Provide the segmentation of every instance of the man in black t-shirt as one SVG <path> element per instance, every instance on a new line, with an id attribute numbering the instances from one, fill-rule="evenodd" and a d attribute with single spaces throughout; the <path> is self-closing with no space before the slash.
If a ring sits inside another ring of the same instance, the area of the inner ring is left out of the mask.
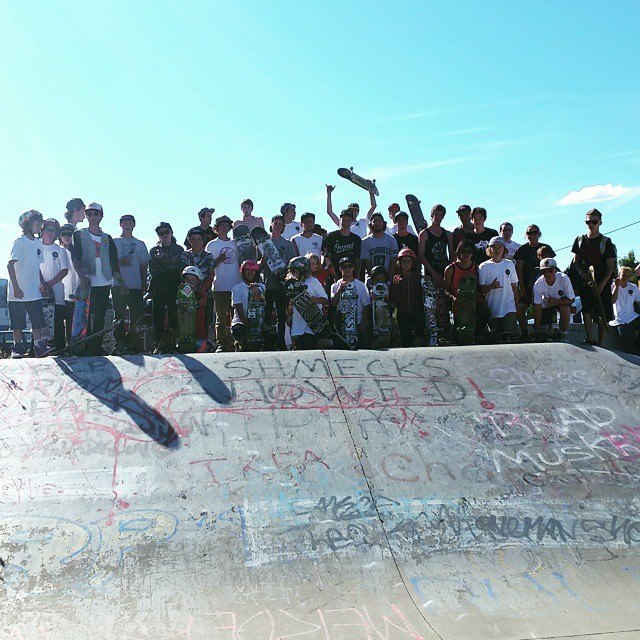
<path id="1" fill-rule="evenodd" d="M 475 228 L 466 234 L 466 239 L 472 242 L 475 246 L 476 250 L 474 258 L 474 262 L 478 265 L 489 259 L 486 252 L 489 242 L 491 238 L 499 235 L 497 230 L 491 228 L 485 227 L 485 223 L 487 216 L 486 208 L 481 207 L 474 207 L 471 214 L 471 219 Z"/>
<path id="2" fill-rule="evenodd" d="M 393 235 L 398 243 L 398 249 L 400 250 L 406 247 L 410 248 L 417 256 L 419 244 L 418 237 L 408 231 L 408 213 L 401 211 L 396 211 L 394 220 L 398 230 Z"/>
<path id="3" fill-rule="evenodd" d="M 604 309 L 606 321 L 613 320 L 613 311 L 611 283 L 616 265 L 616 248 L 610 239 L 601 234 L 602 214 L 598 209 L 592 209 L 586 213 L 585 223 L 588 227 L 587 234 L 577 237 L 572 245 L 573 265 L 586 284 L 591 280 L 589 266 L 594 268 L 597 291 L 601 298 Z M 593 338 L 593 326 L 592 315 L 595 303 L 595 293 L 591 287 L 583 287 L 581 293 L 582 306 L 586 336 L 584 344 L 601 345 L 604 339 L 604 326 L 599 325 L 597 343 Z"/>
<path id="4" fill-rule="evenodd" d="M 360 268 L 361 238 L 350 230 L 354 219 L 354 215 L 351 209 L 346 209 L 341 212 L 340 217 L 341 228 L 330 233 L 324 239 L 322 243 L 322 249 L 323 255 L 328 258 L 338 276 L 338 265 L 341 258 L 348 257 L 353 261 L 355 273 L 360 274 Z"/>

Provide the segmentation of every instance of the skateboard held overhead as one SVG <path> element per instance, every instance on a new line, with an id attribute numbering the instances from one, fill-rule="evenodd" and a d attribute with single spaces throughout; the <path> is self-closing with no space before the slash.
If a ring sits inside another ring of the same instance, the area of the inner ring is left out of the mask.
<path id="1" fill-rule="evenodd" d="M 405 197 L 410 215 L 417 231 L 419 232 L 426 228 L 428 225 L 421 208 L 421 202 L 414 194 L 407 194 Z"/>
<path id="2" fill-rule="evenodd" d="M 353 166 L 349 169 L 343 168 L 339 168 L 337 172 L 339 176 L 350 181 L 356 185 L 377 196 L 379 196 L 379 192 L 375 183 L 375 180 L 371 180 L 363 178 L 353 172 Z"/>

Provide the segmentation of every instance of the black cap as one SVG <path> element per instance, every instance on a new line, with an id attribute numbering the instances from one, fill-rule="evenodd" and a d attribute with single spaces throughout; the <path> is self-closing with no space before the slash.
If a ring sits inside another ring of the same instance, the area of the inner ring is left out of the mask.
<path id="1" fill-rule="evenodd" d="M 341 268 L 346 265 L 349 265 L 354 266 L 354 264 L 353 260 L 349 257 L 344 256 L 340 259 L 338 264 L 339 268 Z"/>
<path id="2" fill-rule="evenodd" d="M 202 218 L 203 215 L 208 214 L 212 214 L 216 211 L 215 210 L 214 208 L 210 208 L 204 207 L 198 213 L 198 218 Z"/>
<path id="3" fill-rule="evenodd" d="M 471 208 L 470 205 L 464 204 L 462 205 L 461 205 L 457 208 L 456 213 L 465 212 L 471 212 Z"/>
<path id="4" fill-rule="evenodd" d="M 172 231 L 173 231 L 171 224 L 163 221 L 158 224 L 155 229 L 156 233 L 158 233 L 160 229 L 166 228 Z"/>
<path id="5" fill-rule="evenodd" d="M 204 232 L 202 228 L 198 226 L 194 227 L 193 227 L 188 231 L 187 235 L 187 239 L 193 235 L 200 235 L 203 239 L 204 237 Z"/>
<path id="6" fill-rule="evenodd" d="M 216 218 L 215 223 L 216 228 L 220 223 L 227 223 L 231 226 L 233 225 L 233 221 L 226 215 L 223 215 Z"/>

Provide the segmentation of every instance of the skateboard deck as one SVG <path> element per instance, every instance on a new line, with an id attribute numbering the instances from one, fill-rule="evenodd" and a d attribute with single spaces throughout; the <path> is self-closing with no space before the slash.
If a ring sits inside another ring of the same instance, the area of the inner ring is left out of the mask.
<path id="1" fill-rule="evenodd" d="M 85 338 L 87 334 L 90 314 L 90 286 L 85 286 L 79 284 L 73 296 L 75 302 L 72 323 L 72 327 L 71 338 L 72 342 Z"/>
<path id="2" fill-rule="evenodd" d="M 262 348 L 264 344 L 264 333 L 263 333 L 265 317 L 265 296 L 260 286 L 250 288 L 248 306 L 246 315 L 248 322 L 246 337 L 246 341 L 247 345 L 250 350 L 258 350 Z"/>
<path id="3" fill-rule="evenodd" d="M 196 310 L 197 304 L 195 298 L 195 291 L 192 286 L 186 283 L 182 283 L 178 289 L 176 301 L 177 309 L 177 339 L 178 351 L 182 353 L 187 353 L 195 351 L 196 333 L 195 329 L 196 321 Z"/>
<path id="4" fill-rule="evenodd" d="M 463 278 L 459 283 L 455 308 L 455 316 L 458 341 L 460 345 L 469 345 L 475 343 L 477 283 L 475 278 Z"/>
<path id="5" fill-rule="evenodd" d="M 250 233 L 252 239 L 259 251 L 265 257 L 268 267 L 275 277 L 281 277 L 285 275 L 287 270 L 287 266 L 281 256 L 277 248 L 265 230 L 260 227 L 255 227 Z"/>
<path id="6" fill-rule="evenodd" d="M 405 197 L 412 220 L 418 233 L 427 227 L 428 225 L 421 208 L 421 201 L 414 195 L 408 193 Z"/>
<path id="7" fill-rule="evenodd" d="M 422 286 L 423 290 L 425 317 L 428 342 L 428 346 L 438 346 L 437 310 L 437 292 L 432 280 L 424 277 Z"/>
<path id="8" fill-rule="evenodd" d="M 339 168 L 337 172 L 339 176 L 350 181 L 356 185 L 377 196 L 380 194 L 375 184 L 375 180 L 371 180 L 363 178 L 353 172 L 353 166 L 349 169 L 343 168 Z"/>
<path id="9" fill-rule="evenodd" d="M 371 289 L 372 315 L 373 337 L 375 348 L 385 348 L 390 346 L 391 338 L 391 317 L 389 307 L 387 300 L 389 289 L 388 283 L 374 283 Z"/>
<path id="10" fill-rule="evenodd" d="M 55 307 L 55 302 L 51 299 L 43 299 L 43 312 L 45 323 L 42 332 L 42 339 L 51 347 L 54 343 Z"/>
<path id="11" fill-rule="evenodd" d="M 254 245 L 248 226 L 244 224 L 239 224 L 233 228 L 233 238 L 236 243 L 238 254 L 238 260 L 240 265 L 246 260 L 256 260 L 256 255 Z"/>
<path id="12" fill-rule="evenodd" d="M 90 335 L 86 335 L 69 345 L 61 349 L 57 349 L 53 348 L 45 352 L 37 357 L 58 356 L 78 356 L 87 343 L 91 342 L 100 338 L 104 338 L 104 336 L 115 329 L 123 320 L 116 320 L 111 326 Z"/>
<path id="13" fill-rule="evenodd" d="M 605 332 L 609 332 L 609 325 L 607 321 L 604 308 L 601 297 L 597 290 L 597 285 L 595 277 L 595 271 L 593 266 L 589 266 L 588 272 L 590 276 L 590 280 L 588 281 L 587 285 L 594 300 L 595 314 L 593 319 Z"/>
<path id="14" fill-rule="evenodd" d="M 358 296 L 354 282 L 348 282 L 343 290 L 340 297 L 342 317 L 342 334 L 346 342 L 353 348 L 357 348 L 358 342 L 357 310 L 358 308 Z"/>

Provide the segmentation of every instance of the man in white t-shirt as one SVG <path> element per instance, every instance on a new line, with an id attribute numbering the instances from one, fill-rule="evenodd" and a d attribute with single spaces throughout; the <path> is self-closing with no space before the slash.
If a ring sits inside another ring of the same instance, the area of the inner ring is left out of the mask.
<path id="1" fill-rule="evenodd" d="M 288 267 L 288 276 L 302 283 L 306 287 L 312 303 L 316 304 L 319 309 L 323 309 L 327 304 L 328 300 L 326 292 L 318 279 L 310 275 L 311 269 L 309 259 L 305 257 L 299 256 L 290 261 Z M 294 305 L 293 310 L 291 329 L 291 335 L 295 349 L 300 350 L 315 349 L 318 345 L 318 339 Z"/>
<path id="2" fill-rule="evenodd" d="M 556 261 L 552 258 L 545 258 L 540 261 L 540 271 L 542 275 L 535 282 L 533 288 L 534 318 L 534 328 L 537 333 L 543 327 L 550 329 L 556 318 L 556 313 L 560 314 L 559 329 L 561 341 L 566 342 L 566 336 L 571 314 L 571 307 L 576 298 L 569 276 L 559 272 Z"/>
<path id="3" fill-rule="evenodd" d="M 252 260 L 245 260 L 242 264 L 240 270 L 242 280 L 232 288 L 231 294 L 232 298 L 233 316 L 231 324 L 231 330 L 235 343 L 235 351 L 242 351 L 246 343 L 246 336 L 249 324 L 247 317 L 250 296 L 255 292 L 264 298 L 265 290 L 265 286 L 260 280 L 260 267 L 256 261 Z"/>
<path id="4" fill-rule="evenodd" d="M 42 233 L 43 261 L 40 267 L 43 293 L 46 297 L 53 300 L 55 306 L 54 315 L 54 328 L 53 345 L 57 349 L 63 349 L 65 345 L 65 327 L 64 323 L 65 313 L 65 294 L 63 280 L 70 268 L 69 259 L 66 251 L 59 245 L 55 243 L 60 230 L 60 226 L 56 219 L 48 219 L 43 222 Z"/>
<path id="5" fill-rule="evenodd" d="M 633 274 L 631 268 L 624 266 L 619 269 L 618 276 L 612 284 L 612 298 L 615 317 L 609 324 L 616 327 L 622 340 L 624 349 L 629 353 L 638 354 L 638 332 L 640 332 L 640 306 L 640 292 L 637 285 L 630 281 Z"/>
<path id="6" fill-rule="evenodd" d="M 36 355 L 43 353 L 49 348 L 42 339 L 42 330 L 45 324 L 42 299 L 40 267 L 43 261 L 43 246 L 41 240 L 35 237 L 40 234 L 43 218 L 41 212 L 30 210 L 19 216 L 19 224 L 23 233 L 13 244 L 7 267 L 9 275 L 7 295 L 10 324 L 13 334 L 14 345 L 11 358 L 23 358 L 27 350 L 23 342 L 23 332 L 26 328 L 26 320 L 27 314 L 31 323 Z"/>
<path id="7" fill-rule="evenodd" d="M 228 216 L 224 215 L 217 218 L 215 222 L 215 230 L 219 237 L 207 243 L 206 250 L 213 255 L 215 262 L 215 272 L 213 284 L 213 295 L 216 319 L 215 326 L 217 352 L 232 351 L 233 347 L 231 336 L 229 332 L 229 317 L 231 309 L 231 291 L 241 280 L 238 258 L 238 252 L 235 241 L 229 238 L 229 232 L 232 226 L 232 221 Z"/>
<path id="8" fill-rule="evenodd" d="M 358 348 L 367 348 L 370 346 L 371 316 L 370 309 L 371 301 L 369 292 L 363 282 L 354 277 L 354 263 L 350 258 L 344 257 L 339 262 L 339 269 L 342 277 L 331 286 L 331 305 L 340 314 L 340 319 L 346 311 L 346 301 L 342 300 L 342 295 L 347 285 L 351 283 L 355 289 L 357 297 Z"/>
<path id="9" fill-rule="evenodd" d="M 313 232 L 315 225 L 315 214 L 306 211 L 301 217 L 301 221 L 303 229 L 302 233 L 294 235 L 291 240 L 296 251 L 296 255 L 303 256 L 312 253 L 320 258 L 322 257 L 322 242 L 323 238 L 320 235 Z"/>
<path id="10" fill-rule="evenodd" d="M 490 312 L 489 326 L 493 333 L 507 337 L 514 337 L 517 332 L 517 316 L 516 307 L 518 278 L 516 272 L 514 263 L 504 259 L 505 248 L 504 241 L 500 236 L 495 236 L 490 239 L 486 252 L 490 259 L 480 264 L 478 268 L 480 291 L 486 295 L 486 303 Z"/>
<path id="11" fill-rule="evenodd" d="M 302 225 L 295 220 L 296 214 L 296 204 L 285 202 L 280 209 L 280 214 L 285 218 L 285 227 L 283 233 L 281 234 L 284 239 L 291 241 L 294 236 L 302 232 Z"/>
<path id="12" fill-rule="evenodd" d="M 505 259 L 513 260 L 516 251 L 522 245 L 512 240 L 513 230 L 513 225 L 508 222 L 503 222 L 500 227 L 499 232 L 504 241 L 506 250 L 505 253 Z"/>
<path id="13" fill-rule="evenodd" d="M 394 235 L 399 232 L 398 225 L 396 219 L 396 215 L 401 212 L 400 205 L 396 203 L 392 203 L 388 208 L 388 214 L 391 221 L 391 225 L 386 226 L 385 232 L 390 235 Z M 407 224 L 403 229 L 403 234 L 405 231 L 410 234 L 417 237 L 417 235 L 415 231 L 411 225 Z M 418 253 L 418 249 L 416 247 L 415 251 L 416 255 Z M 408 214 L 407 217 L 408 220 Z"/>

